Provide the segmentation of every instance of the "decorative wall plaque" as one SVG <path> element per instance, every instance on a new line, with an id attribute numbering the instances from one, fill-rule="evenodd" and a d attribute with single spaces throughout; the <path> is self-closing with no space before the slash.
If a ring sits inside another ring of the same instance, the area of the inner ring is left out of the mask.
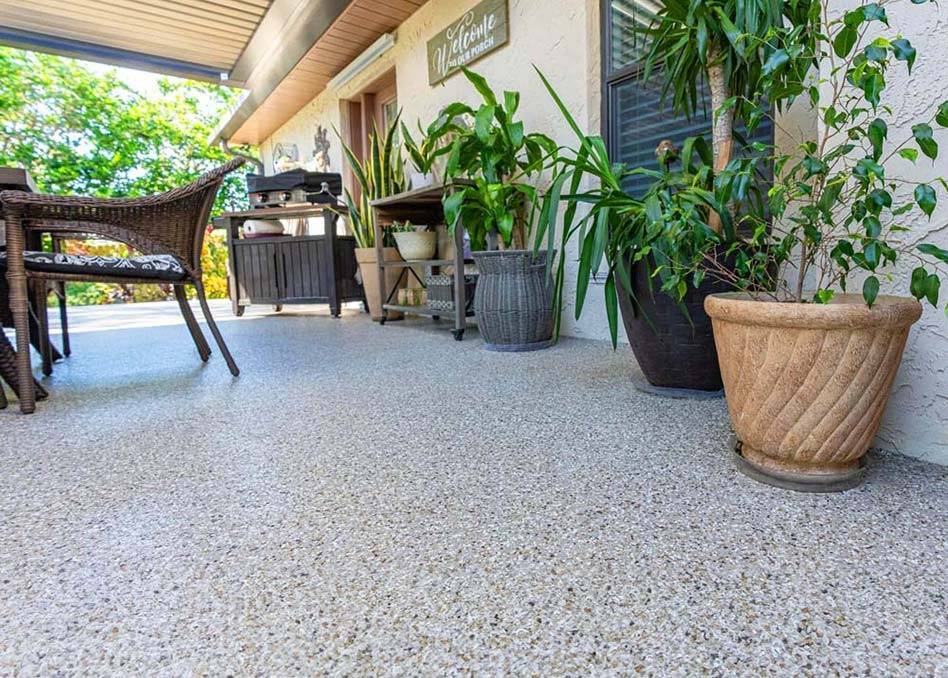
<path id="1" fill-rule="evenodd" d="M 507 0 L 483 0 L 427 43 L 429 79 L 431 85 L 437 84 L 458 70 L 461 66 L 465 66 L 506 44 L 509 39 L 509 34 Z"/>

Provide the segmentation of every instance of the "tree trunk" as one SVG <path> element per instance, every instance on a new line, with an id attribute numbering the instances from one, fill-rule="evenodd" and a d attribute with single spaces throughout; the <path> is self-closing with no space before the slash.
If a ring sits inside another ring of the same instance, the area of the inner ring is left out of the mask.
<path id="1" fill-rule="evenodd" d="M 724 170 L 732 158 L 733 148 L 734 108 L 729 106 L 726 110 L 720 110 L 730 96 L 730 91 L 726 80 L 723 55 L 718 47 L 710 46 L 708 54 L 708 64 L 707 73 L 711 98 L 711 106 L 713 118 L 712 137 L 712 144 L 714 159 L 714 170 L 716 174 Z M 709 216 L 709 225 L 715 232 L 720 233 L 723 225 L 719 214 L 712 212 Z"/>

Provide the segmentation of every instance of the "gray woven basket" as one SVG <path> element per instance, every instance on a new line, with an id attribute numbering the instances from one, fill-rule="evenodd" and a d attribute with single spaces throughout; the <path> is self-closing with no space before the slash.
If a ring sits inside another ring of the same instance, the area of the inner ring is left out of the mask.
<path id="1" fill-rule="evenodd" d="M 544 349 L 552 344 L 553 324 L 553 281 L 547 270 L 547 259 L 553 255 L 544 250 L 537 253 L 523 250 L 473 252 L 480 276 L 475 293 L 474 307 L 479 330 L 488 350 L 518 352 Z"/>

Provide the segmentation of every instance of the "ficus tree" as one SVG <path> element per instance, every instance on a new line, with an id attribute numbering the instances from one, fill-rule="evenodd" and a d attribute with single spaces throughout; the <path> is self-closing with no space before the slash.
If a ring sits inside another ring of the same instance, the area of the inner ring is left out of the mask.
<path id="1" fill-rule="evenodd" d="M 718 265 L 713 271 L 754 296 L 786 301 L 828 303 L 856 277 L 866 304 L 874 304 L 885 281 L 894 282 L 908 263 L 908 290 L 915 298 L 938 305 L 942 280 L 948 273 L 948 251 L 934 242 L 921 242 L 912 226 L 931 219 L 939 199 L 948 189 L 948 181 L 936 175 L 920 180 L 915 171 L 906 176 L 905 163 L 917 164 L 922 170 L 941 154 L 934 130 L 948 128 L 948 100 L 920 113 L 904 133 L 898 134 L 892 109 L 885 100 L 892 69 L 904 69 L 910 78 L 919 54 L 908 38 L 889 29 L 886 0 L 861 3 L 844 12 L 834 15 L 827 0 L 823 0 L 809 21 L 816 40 L 802 43 L 790 29 L 773 32 L 775 67 L 760 78 L 758 96 L 787 103 L 802 96 L 822 123 L 818 138 L 801 139 L 794 151 L 772 155 L 775 177 L 766 210 L 740 215 L 745 232 L 752 232 L 751 248 L 738 253 L 738 267 L 729 271 Z M 716 177 L 715 204 L 725 204 L 753 170 L 754 159 L 732 162 L 727 170 Z M 821 67 L 814 72 L 810 67 L 815 60 Z"/>

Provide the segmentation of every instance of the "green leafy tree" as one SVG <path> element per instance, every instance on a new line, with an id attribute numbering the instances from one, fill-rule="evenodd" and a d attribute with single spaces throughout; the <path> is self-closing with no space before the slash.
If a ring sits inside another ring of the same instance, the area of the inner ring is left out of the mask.
<path id="1" fill-rule="evenodd" d="M 237 92 L 216 85 L 165 78 L 158 80 L 158 96 L 146 96 L 118 78 L 117 71 L 96 71 L 76 60 L 0 47 L 0 164 L 27 167 L 41 191 L 58 194 L 75 194 L 108 197 L 139 196 L 163 191 L 188 183 L 203 172 L 230 159 L 224 150 L 208 143 L 215 125 L 236 100 Z M 215 210 L 243 205 L 245 190 L 240 176 L 232 176 L 224 185 Z"/>
<path id="2" fill-rule="evenodd" d="M 158 80 L 156 93 L 142 93 L 120 79 L 116 70 L 101 71 L 76 60 L 0 47 L 0 165 L 28 168 L 41 192 L 109 197 L 127 197 L 154 194 L 186 184 L 230 157 L 223 149 L 209 142 L 215 125 L 238 98 L 237 92 L 220 86 L 168 78 Z M 242 175 L 230 175 L 222 187 L 212 213 L 245 207 L 246 193 Z M 126 289 L 121 298 L 155 298 L 154 289 Z M 95 294 L 86 295 L 77 286 L 75 299 L 113 299 L 97 286 Z M 223 286 L 208 281 L 208 291 L 218 290 L 216 296 L 227 294 Z M 222 266 L 213 265 L 205 274 L 222 276 Z M 110 253 L 125 252 L 124 247 L 111 246 Z"/>

